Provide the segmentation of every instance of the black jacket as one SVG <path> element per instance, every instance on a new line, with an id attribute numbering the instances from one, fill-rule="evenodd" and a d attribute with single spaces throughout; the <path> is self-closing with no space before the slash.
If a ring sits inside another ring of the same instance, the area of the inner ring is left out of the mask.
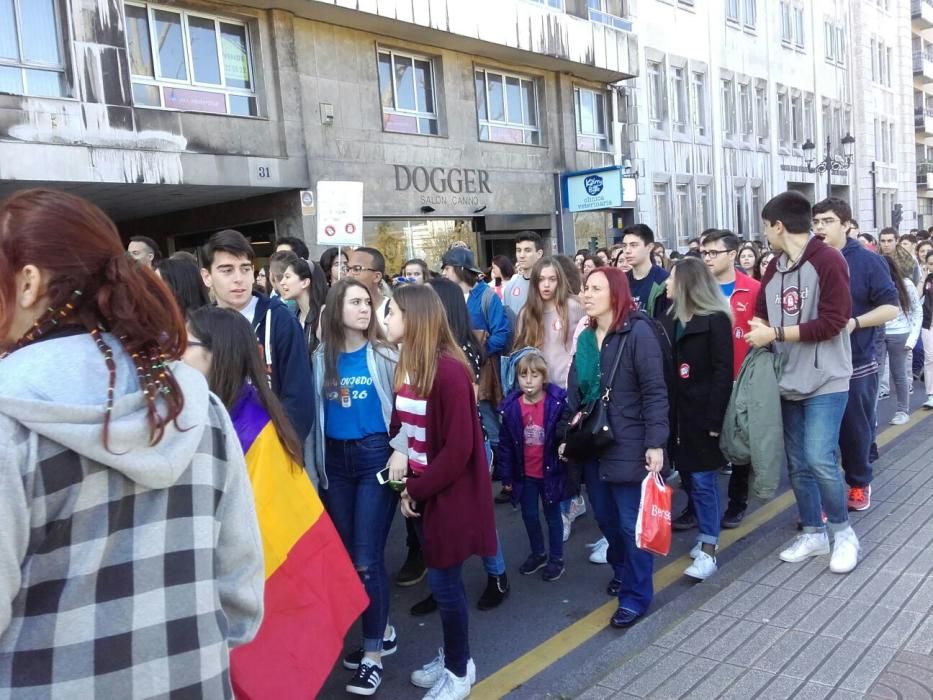
<path id="1" fill-rule="evenodd" d="M 732 324 L 726 313 L 718 312 L 708 316 L 694 316 L 686 325 L 679 338 L 673 335 L 674 387 L 671 421 L 672 429 L 670 452 L 675 468 L 687 472 L 710 471 L 720 468 L 726 462 L 719 448 L 719 438 L 710 436 L 710 432 L 721 433 L 733 385 L 733 357 Z"/>
<path id="2" fill-rule="evenodd" d="M 646 448 L 666 448 L 669 434 L 669 406 L 660 345 L 647 317 L 643 312 L 633 312 L 619 330 L 609 333 L 604 340 L 600 355 L 601 391 L 603 391 L 623 336 L 629 335 L 613 384 L 608 415 L 616 441 L 599 460 L 599 473 L 602 480 L 614 483 L 640 483 L 646 475 Z M 576 360 L 569 372 L 567 404 L 558 427 L 558 433 L 562 442 L 570 419 L 580 410 L 581 398 L 577 380 Z"/>

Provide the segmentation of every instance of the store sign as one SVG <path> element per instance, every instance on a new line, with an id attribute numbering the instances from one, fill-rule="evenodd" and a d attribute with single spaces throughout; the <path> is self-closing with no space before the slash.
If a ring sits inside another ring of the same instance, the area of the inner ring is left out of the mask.
<path id="1" fill-rule="evenodd" d="M 217 113 L 227 113 L 225 96 L 221 93 L 164 87 L 164 100 L 166 108 Z"/>
<path id="2" fill-rule="evenodd" d="M 363 182 L 319 181 L 317 185 L 317 244 L 329 246 L 361 246 L 363 242 Z"/>
<path id="3" fill-rule="evenodd" d="M 427 167 L 398 165 L 394 165 L 395 189 L 399 192 L 407 192 L 413 190 L 421 194 L 420 201 L 421 205 L 431 205 L 454 206 L 459 205 L 476 206 L 480 205 L 480 196 L 493 193 L 489 181 L 490 173 L 482 169 Z"/>
<path id="4" fill-rule="evenodd" d="M 634 178 L 623 178 L 620 170 L 614 169 L 566 176 L 567 209 L 572 212 L 597 210 L 621 207 L 626 198 L 623 192 L 624 180 L 631 180 L 634 185 Z M 629 190 L 626 194 L 634 201 L 635 193 L 630 184 Z"/>

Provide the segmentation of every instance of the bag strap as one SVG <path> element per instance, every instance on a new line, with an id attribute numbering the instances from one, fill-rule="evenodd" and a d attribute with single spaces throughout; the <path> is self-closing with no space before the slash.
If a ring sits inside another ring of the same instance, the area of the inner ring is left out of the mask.
<path id="1" fill-rule="evenodd" d="M 608 402 L 611 392 L 614 380 L 621 358 L 624 348 L 628 338 L 628 333 L 623 335 L 608 378 L 606 387 L 602 399 L 604 402 Z"/>
<path id="2" fill-rule="evenodd" d="M 272 326 L 271 306 L 267 311 L 265 321 L 265 337 L 264 348 L 267 371 L 267 378 L 271 389 L 272 383 L 272 346 L 271 342 Z"/>

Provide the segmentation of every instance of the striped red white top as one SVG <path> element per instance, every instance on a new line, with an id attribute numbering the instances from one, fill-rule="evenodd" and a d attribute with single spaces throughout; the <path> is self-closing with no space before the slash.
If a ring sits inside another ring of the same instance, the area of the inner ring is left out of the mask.
<path id="1" fill-rule="evenodd" d="M 409 466 L 414 473 L 421 474 L 427 467 L 427 454 L 426 433 L 427 421 L 426 412 L 427 400 L 418 396 L 411 385 L 405 384 L 399 389 L 396 399 L 396 410 L 401 423 L 401 431 L 407 438 Z"/>

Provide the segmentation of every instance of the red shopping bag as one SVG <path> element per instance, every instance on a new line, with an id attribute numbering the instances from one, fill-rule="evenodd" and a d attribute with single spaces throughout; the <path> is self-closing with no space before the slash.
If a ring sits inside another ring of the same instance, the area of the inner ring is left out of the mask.
<path id="1" fill-rule="evenodd" d="M 658 473 L 649 473 L 642 482 L 640 506 L 636 524 L 636 544 L 638 548 L 664 556 L 669 554 L 672 537 L 671 517 L 672 499 L 672 489 L 666 484 Z"/>

